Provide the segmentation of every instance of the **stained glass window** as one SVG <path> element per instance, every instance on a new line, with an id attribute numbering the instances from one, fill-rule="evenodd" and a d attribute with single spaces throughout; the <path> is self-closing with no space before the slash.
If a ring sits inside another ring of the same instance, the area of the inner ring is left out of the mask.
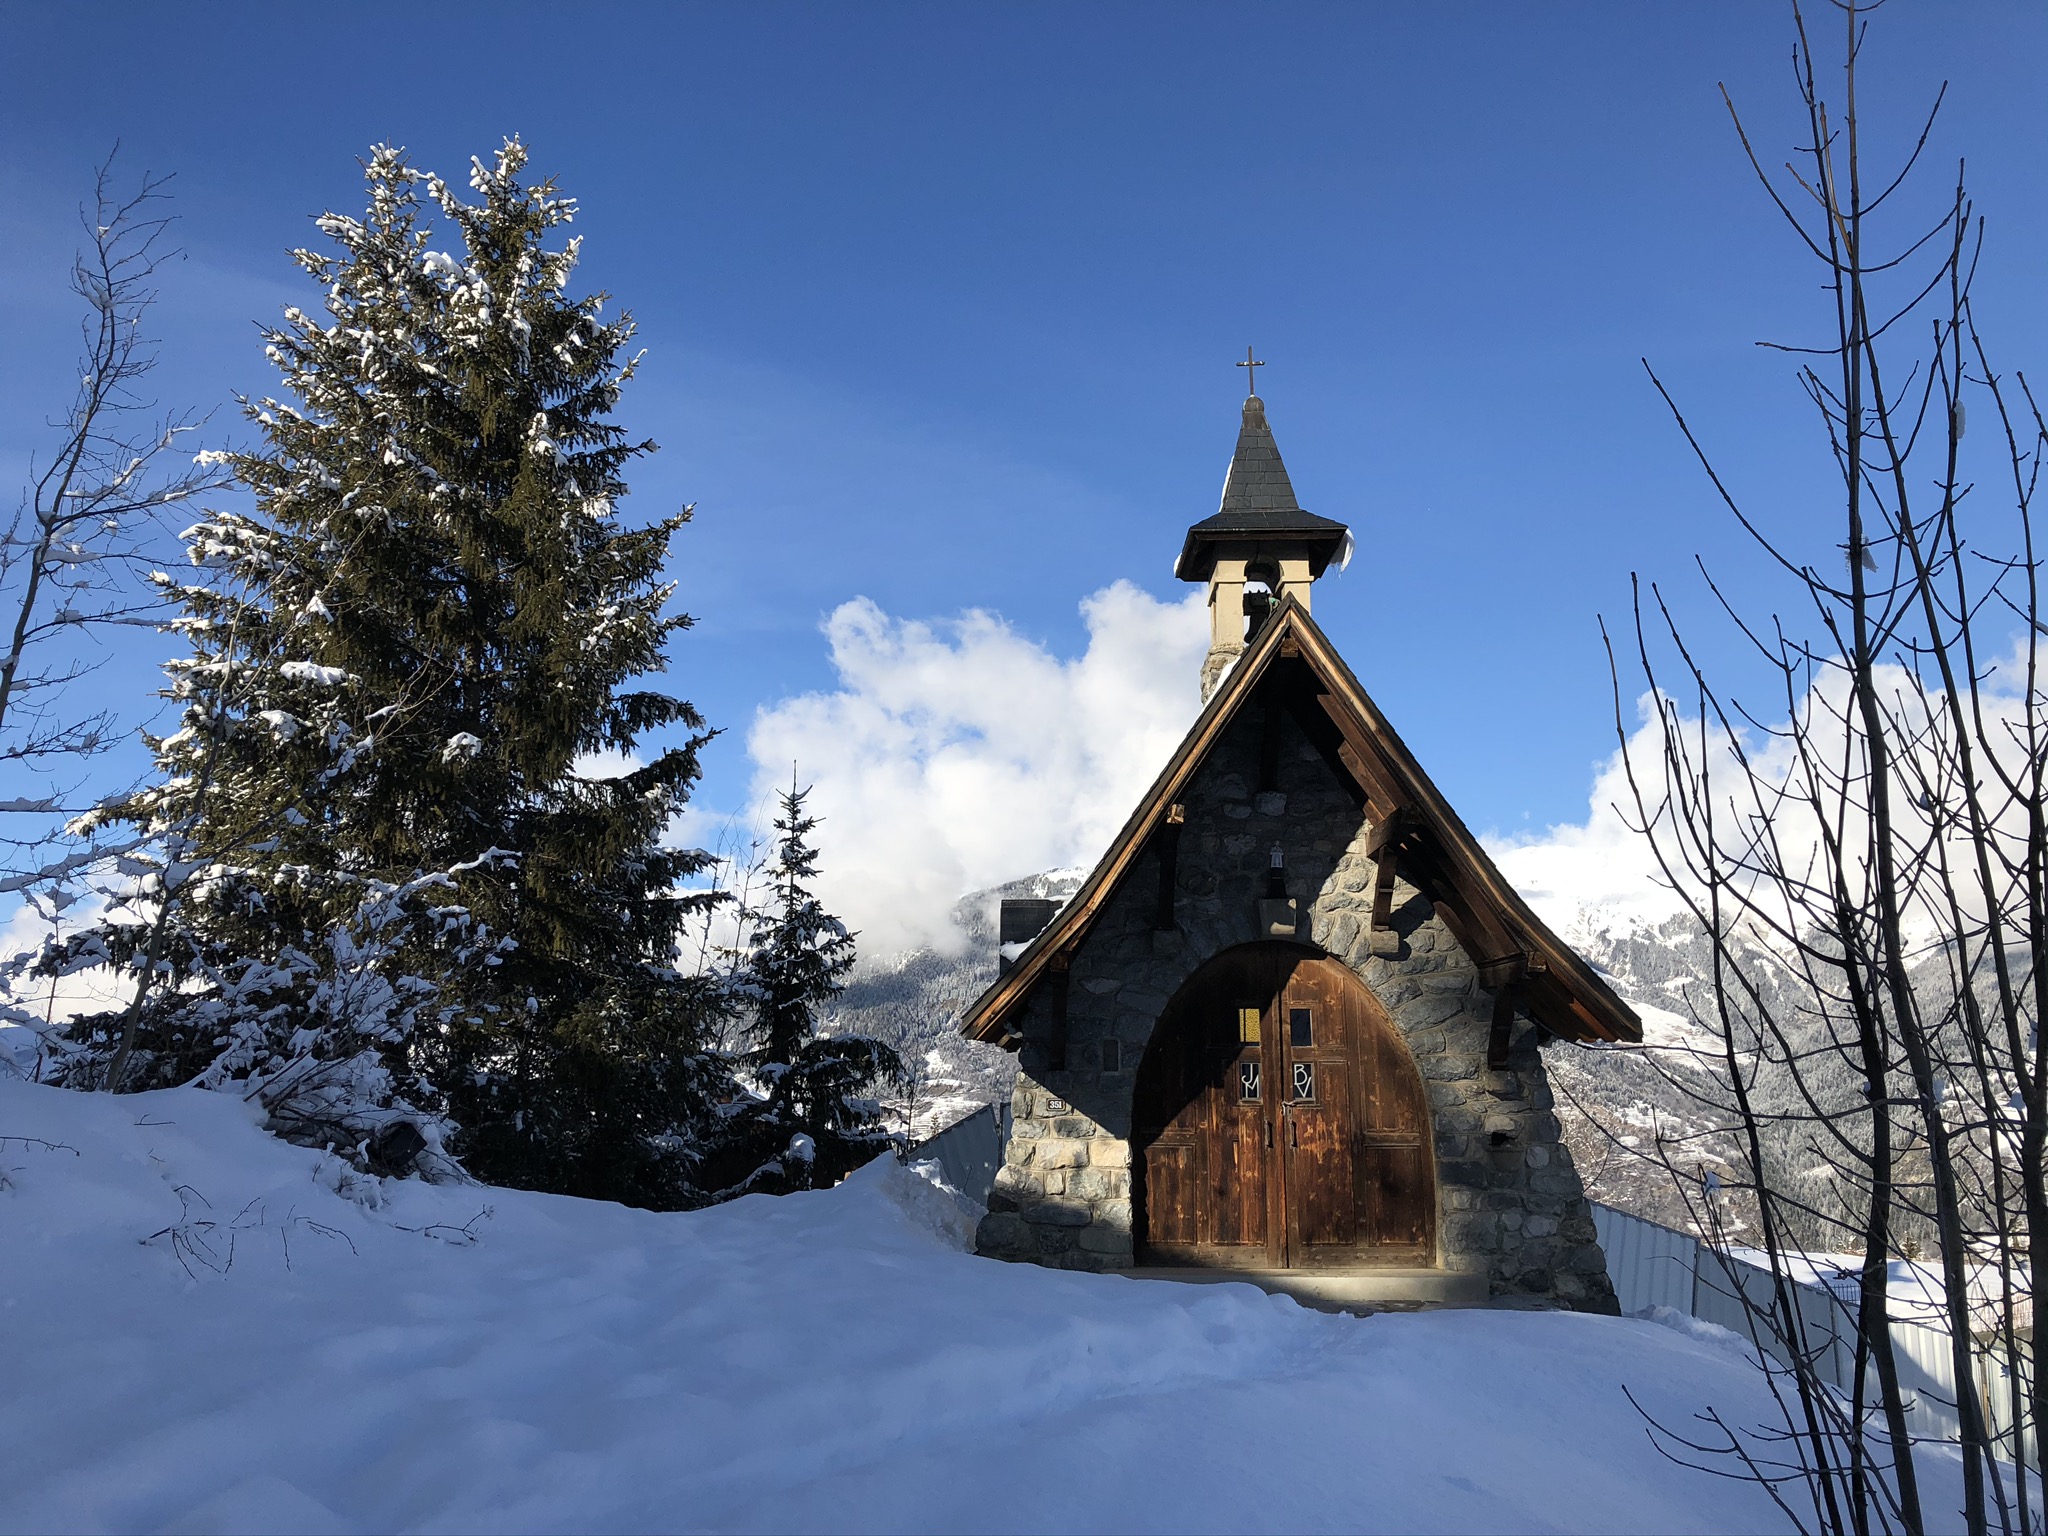
<path id="1" fill-rule="evenodd" d="M 1242 1102 L 1257 1102 L 1261 1096 L 1261 1074 L 1260 1063 L 1256 1060 L 1239 1063 L 1240 1097 Z"/>
<path id="2" fill-rule="evenodd" d="M 1315 1095 L 1315 1063 L 1306 1061 L 1297 1061 L 1292 1064 L 1292 1078 L 1293 1098 L 1298 1102 L 1314 1101 Z"/>
<path id="3" fill-rule="evenodd" d="M 1313 1044 L 1312 1017 L 1310 1008 L 1298 1007 L 1289 1010 L 1290 1043 L 1293 1048 L 1300 1049 L 1311 1048 Z"/>
<path id="4" fill-rule="evenodd" d="M 1260 1027 L 1261 1023 L 1261 1012 L 1260 1008 L 1239 1008 L 1238 1015 L 1238 1036 L 1240 1043 L 1259 1043 L 1261 1039 Z"/>

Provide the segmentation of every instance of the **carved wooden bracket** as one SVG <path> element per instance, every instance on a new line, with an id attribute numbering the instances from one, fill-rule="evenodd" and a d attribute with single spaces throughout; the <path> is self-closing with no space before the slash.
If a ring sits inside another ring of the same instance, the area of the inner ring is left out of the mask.
<path id="1" fill-rule="evenodd" d="M 1494 991 L 1493 1006 L 1487 1056 L 1487 1068 L 1497 1071 L 1505 1069 L 1508 1063 L 1513 1024 L 1525 978 L 1531 971 L 1531 956 L 1518 953 L 1506 957 L 1480 962 L 1477 968 L 1480 984 Z"/>
<path id="2" fill-rule="evenodd" d="M 1404 807 L 1394 806 L 1373 827 L 1365 850 L 1375 861 L 1373 896 L 1366 938 L 1368 952 L 1376 956 L 1393 957 L 1399 954 L 1400 938 L 1390 925 L 1398 852 L 1401 841 L 1415 829 L 1414 815 Z"/>

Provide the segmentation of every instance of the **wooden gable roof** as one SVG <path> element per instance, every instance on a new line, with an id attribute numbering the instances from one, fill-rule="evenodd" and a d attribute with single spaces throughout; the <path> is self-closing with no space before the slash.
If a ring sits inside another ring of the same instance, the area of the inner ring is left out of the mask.
<path id="1" fill-rule="evenodd" d="M 1391 853 L 1403 877 L 1428 894 L 1490 988 L 1515 983 L 1516 1005 L 1554 1035 L 1578 1041 L 1640 1041 L 1641 1020 L 1586 961 L 1554 934 L 1515 891 L 1422 769 L 1306 610 L 1291 596 L 1283 601 L 1220 686 L 1108 850 L 1054 920 L 967 1010 L 960 1029 L 970 1038 L 1013 1046 L 1018 1042 L 1010 1025 L 1056 957 L 1070 957 L 1228 725 L 1262 686 L 1271 687 L 1366 810 L 1377 854 Z"/>

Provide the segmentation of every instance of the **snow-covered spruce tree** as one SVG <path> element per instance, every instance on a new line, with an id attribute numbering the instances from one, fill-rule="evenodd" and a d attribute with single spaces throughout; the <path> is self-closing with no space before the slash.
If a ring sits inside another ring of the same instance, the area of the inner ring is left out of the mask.
<path id="1" fill-rule="evenodd" d="M 766 874 L 768 904 L 736 982 L 740 1008 L 752 1018 L 752 1047 L 743 1058 L 760 1091 L 727 1105 L 724 1166 L 738 1176 L 727 1188 L 732 1193 L 826 1187 L 891 1145 L 879 1103 L 866 1095 L 875 1085 L 901 1076 L 900 1061 L 887 1044 L 862 1036 L 820 1033 L 820 1012 L 842 988 L 841 979 L 854 963 L 854 938 L 839 919 L 826 912 L 811 888 L 818 872 L 818 856 L 809 839 L 819 822 L 804 812 L 809 791 L 793 784 L 780 798 L 776 844 Z"/>
<path id="2" fill-rule="evenodd" d="M 81 1022 L 74 1078 L 132 1088 L 199 1077 L 319 1078 L 371 1048 L 395 1095 L 452 1123 L 451 1150 L 489 1181 L 659 1205 L 694 1203 L 690 1131 L 712 1095 L 702 1036 L 711 990 L 674 969 L 676 934 L 695 901 L 674 891 L 706 858 L 659 843 L 696 777 L 704 724 L 689 703 L 629 685 L 664 666 L 664 642 L 690 620 L 665 613 L 661 565 L 688 509 L 642 529 L 622 526 L 623 469 L 650 449 L 607 419 L 632 371 L 630 318 L 601 319 L 604 295 L 571 296 L 579 240 L 549 244 L 575 204 L 519 177 L 527 152 L 515 139 L 469 177 L 476 202 L 382 146 L 367 160 L 368 212 L 317 221 L 339 252 L 294 254 L 324 295 L 324 315 L 291 309 L 265 339 L 288 398 L 245 403 L 262 446 L 225 457 L 255 510 L 214 515 L 187 535 L 200 580 L 175 585 L 192 654 L 169 668 L 183 727 L 155 744 L 162 782 L 113 809 L 164 843 L 167 863 L 142 884 L 137 919 L 103 929 L 86 948 L 145 973 L 137 1007 Z M 631 751 L 645 731 L 680 726 L 684 739 L 618 777 L 578 771 L 588 753 Z M 453 240 L 439 250 L 430 223 L 437 206 Z"/>

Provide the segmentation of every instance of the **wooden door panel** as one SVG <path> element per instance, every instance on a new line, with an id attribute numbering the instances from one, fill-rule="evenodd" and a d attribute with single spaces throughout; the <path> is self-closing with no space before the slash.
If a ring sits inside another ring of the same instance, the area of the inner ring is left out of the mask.
<path id="1" fill-rule="evenodd" d="M 1155 1142 L 1145 1149 L 1142 1160 L 1143 1180 L 1142 1197 L 1148 1217 L 1148 1236 L 1153 1245 L 1189 1248 L 1200 1241 L 1199 1222 L 1202 1187 L 1199 1144 L 1190 1138 Z"/>
<path id="2" fill-rule="evenodd" d="M 1296 1262 L 1302 1262 L 1304 1250 L 1340 1248 L 1348 1252 L 1358 1241 L 1357 1201 L 1354 1190 L 1354 1156 L 1347 1130 L 1348 1115 L 1338 1105 L 1327 1102 L 1319 1105 L 1291 1107 L 1288 1173 L 1291 1214 L 1290 1235 L 1297 1249 Z"/>
<path id="3" fill-rule="evenodd" d="M 1268 1246 L 1268 1213 L 1266 1107 L 1263 1095 L 1258 1102 L 1221 1104 L 1207 1149 L 1210 1161 L 1208 1191 L 1213 1224 L 1208 1240 L 1220 1246 L 1253 1248 L 1263 1257 Z M 1221 1094 L 1237 1092 L 1235 1071 L 1228 1075 Z"/>
<path id="4" fill-rule="evenodd" d="M 1354 1030 L 1346 1015 L 1341 973 L 1305 954 L 1290 966 L 1281 1013 L 1287 1152 L 1287 1223 L 1290 1264 L 1309 1267 L 1349 1262 L 1359 1237 L 1352 1130 L 1357 1110 L 1353 1068 Z"/>
<path id="5" fill-rule="evenodd" d="M 1427 1102 L 1418 1073 L 1406 1049 L 1391 1025 L 1363 1019 L 1370 1026 L 1363 1030 L 1365 1100 L 1359 1122 L 1362 1129 L 1381 1134 L 1402 1134 L 1420 1138 L 1427 1128 Z"/>
<path id="6" fill-rule="evenodd" d="M 1377 1247 L 1421 1249 L 1429 1244 L 1434 1193 L 1429 1175 L 1429 1159 L 1423 1146 L 1369 1145 L 1359 1147 L 1360 1182 L 1365 1230 Z"/>

